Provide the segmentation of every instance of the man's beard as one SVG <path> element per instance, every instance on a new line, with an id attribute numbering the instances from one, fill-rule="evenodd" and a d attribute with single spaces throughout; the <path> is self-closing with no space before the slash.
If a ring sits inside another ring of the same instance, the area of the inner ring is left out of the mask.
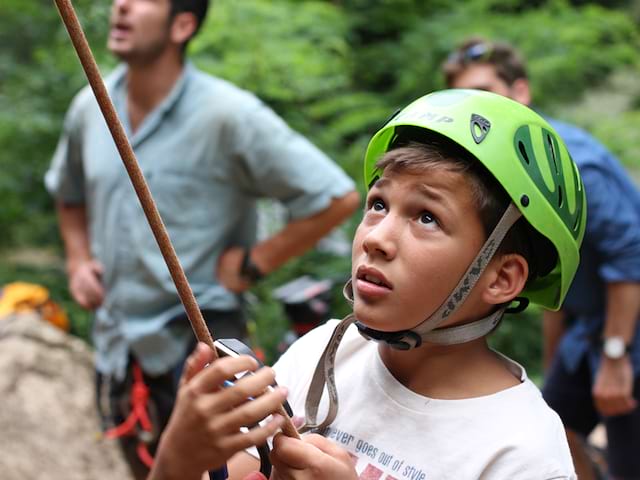
<path id="1" fill-rule="evenodd" d="M 111 50 L 111 53 L 121 61 L 130 65 L 140 66 L 144 66 L 152 64 L 164 53 L 168 46 L 169 41 L 167 36 L 150 45 L 146 45 L 143 49 L 134 49 L 123 52 L 115 51 Z"/>

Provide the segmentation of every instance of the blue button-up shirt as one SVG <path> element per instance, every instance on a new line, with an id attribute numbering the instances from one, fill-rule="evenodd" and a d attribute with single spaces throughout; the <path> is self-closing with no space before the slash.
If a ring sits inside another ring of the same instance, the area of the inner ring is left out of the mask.
<path id="1" fill-rule="evenodd" d="M 565 301 L 563 307 L 573 322 L 560 344 L 560 353 L 568 369 L 575 370 L 583 357 L 587 354 L 592 370 L 596 370 L 601 357 L 599 342 L 604 326 L 606 311 L 606 287 L 609 282 L 640 282 L 640 192 L 617 159 L 602 145 L 581 129 L 552 119 L 547 119 L 565 142 L 572 157 L 579 169 L 585 188 L 587 203 L 587 221 L 579 268 Z M 636 375 L 640 374 L 640 325 L 639 321 L 632 345 L 631 357 Z"/>
<path id="2" fill-rule="evenodd" d="M 181 76 L 166 99 L 146 117 L 135 133 L 131 132 L 127 110 L 126 67 L 119 67 L 105 82 L 198 302 L 202 308 L 233 310 L 239 307 L 239 298 L 219 285 L 214 274 L 219 254 L 231 245 L 250 246 L 255 240 L 257 199 L 263 197 L 276 198 L 285 206 L 291 219 L 305 218 L 328 207 L 332 198 L 342 196 L 355 188 L 352 180 L 327 157 L 303 137 L 293 131 L 276 115 L 253 95 L 224 81 L 204 74 L 187 63 Z M 48 189 L 57 199 L 69 204 L 83 204 L 87 206 L 92 254 L 104 265 L 103 281 L 106 291 L 105 302 L 96 312 L 93 333 L 99 371 L 122 377 L 130 350 L 136 355 L 147 372 L 158 373 L 166 371 L 184 356 L 187 342 L 192 334 L 188 325 L 167 325 L 168 321 L 183 311 L 172 280 L 92 93 L 87 87 L 75 97 L 65 120 L 64 129 L 45 180 Z"/>

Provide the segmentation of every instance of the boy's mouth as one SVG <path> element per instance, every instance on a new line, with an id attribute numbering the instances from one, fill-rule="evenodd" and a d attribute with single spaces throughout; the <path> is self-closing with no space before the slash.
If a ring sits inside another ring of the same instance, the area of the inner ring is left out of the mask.
<path id="1" fill-rule="evenodd" d="M 365 266 L 361 266 L 357 269 L 356 276 L 356 280 L 363 281 L 381 287 L 388 289 L 392 289 L 393 288 L 391 284 L 381 272 L 374 268 Z"/>

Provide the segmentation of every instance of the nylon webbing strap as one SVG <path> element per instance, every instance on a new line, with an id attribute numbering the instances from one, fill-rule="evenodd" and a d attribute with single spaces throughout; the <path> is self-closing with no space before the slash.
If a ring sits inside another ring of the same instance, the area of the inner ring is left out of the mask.
<path id="1" fill-rule="evenodd" d="M 469 342 L 488 334 L 497 327 L 504 315 L 506 308 L 503 307 L 486 317 L 482 319 L 463 325 L 433 330 L 422 336 L 423 340 L 434 344 L 443 345 L 451 345 Z"/>
<path id="2" fill-rule="evenodd" d="M 456 310 L 458 306 L 464 302 L 497 250 L 509 230 L 522 215 L 522 214 L 514 204 L 511 202 L 505 212 L 489 237 L 451 294 L 447 299 L 429 318 L 412 330 L 424 338 L 426 334 L 435 329 Z"/>
<path id="3" fill-rule="evenodd" d="M 336 353 L 340 343 L 348 327 L 356 321 L 355 315 L 351 314 L 343 319 L 336 327 L 323 352 L 319 359 L 310 384 L 305 403 L 305 423 L 298 429 L 299 433 L 303 433 L 313 429 L 321 430 L 332 423 L 338 412 L 338 395 L 335 383 L 335 374 L 334 370 Z M 320 401 L 326 384 L 329 401 L 329 407 L 327 415 L 323 421 L 319 424 L 317 422 L 317 415 Z"/>

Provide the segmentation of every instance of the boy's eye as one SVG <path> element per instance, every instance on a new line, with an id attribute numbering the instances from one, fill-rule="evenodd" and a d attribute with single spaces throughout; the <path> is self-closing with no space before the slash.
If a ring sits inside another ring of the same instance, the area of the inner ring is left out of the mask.
<path id="1" fill-rule="evenodd" d="M 372 209 L 376 211 L 380 211 L 385 209 L 385 207 L 384 203 L 380 200 L 376 200 L 373 202 Z"/>
<path id="2" fill-rule="evenodd" d="M 385 210 L 386 207 L 384 203 L 381 199 L 375 199 L 375 198 L 369 201 L 369 209 L 370 209 L 377 212 Z"/>
<path id="3" fill-rule="evenodd" d="M 427 225 L 434 223 L 436 220 L 434 216 L 431 213 L 427 212 L 423 212 L 420 217 L 420 223 Z"/>

